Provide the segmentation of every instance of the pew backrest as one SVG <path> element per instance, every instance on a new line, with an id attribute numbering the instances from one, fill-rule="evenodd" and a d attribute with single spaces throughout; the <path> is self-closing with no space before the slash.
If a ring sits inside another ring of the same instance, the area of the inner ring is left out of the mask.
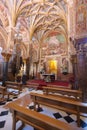
<path id="1" fill-rule="evenodd" d="M 49 129 L 54 130 L 73 130 L 71 126 L 69 125 L 67 125 L 67 123 L 57 120 L 46 115 L 39 113 L 35 111 L 30 110 L 22 106 L 20 106 L 15 103 L 9 103 L 9 108 L 12 110 L 13 114 L 13 129 L 11 130 L 16 130 L 16 122 L 17 120 L 21 120 L 24 124 L 26 124 L 30 125 L 39 130 L 51 130 Z"/>
<path id="2" fill-rule="evenodd" d="M 6 83 L 6 88 L 9 89 L 10 88 L 18 90 L 18 93 L 19 95 L 22 90 L 22 83 L 14 82 L 8 81 L 4 82 Z"/>
<path id="3" fill-rule="evenodd" d="M 63 110 L 63 111 L 75 114 L 77 117 L 77 123 L 79 127 L 80 125 L 80 115 L 84 116 L 84 114 L 87 114 L 87 104 L 83 103 L 79 101 L 68 98 L 63 97 L 59 97 L 52 95 L 47 95 L 35 93 L 31 92 L 30 94 L 33 102 L 34 102 L 34 107 L 35 111 L 37 109 L 36 106 L 37 104 L 38 106 L 38 108 L 40 104 L 51 107 L 61 110 Z"/>
<path id="4" fill-rule="evenodd" d="M 51 93 L 51 94 L 55 94 L 55 93 L 60 95 L 61 93 L 61 96 L 68 96 L 70 98 L 74 98 L 74 99 L 82 101 L 82 91 L 78 90 L 66 89 L 55 87 L 43 87 L 43 90 L 44 94 L 48 94 L 47 95 Z"/>
<path id="5" fill-rule="evenodd" d="M 33 88 L 37 90 L 37 89 L 39 86 L 39 84 L 37 83 L 30 82 L 27 84 L 22 86 L 29 88 Z"/>
<path id="6" fill-rule="evenodd" d="M 6 90 L 6 88 L 2 86 L 0 86 L 0 94 L 2 95 L 1 98 L 4 98 Z"/>
<path id="7" fill-rule="evenodd" d="M 67 89 L 71 89 L 72 87 L 72 86 L 69 82 L 68 85 L 65 86 L 61 85 L 55 85 L 49 84 L 46 86 L 50 87 L 54 87 Z"/>

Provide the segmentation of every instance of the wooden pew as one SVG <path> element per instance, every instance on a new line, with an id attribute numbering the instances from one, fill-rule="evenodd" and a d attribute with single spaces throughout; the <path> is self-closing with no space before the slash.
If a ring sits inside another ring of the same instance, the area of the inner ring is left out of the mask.
<path id="1" fill-rule="evenodd" d="M 2 86 L 0 86 L 0 93 L 2 96 L 2 98 L 4 98 L 6 90 L 6 88 Z"/>
<path id="2" fill-rule="evenodd" d="M 80 115 L 85 116 L 87 116 L 87 104 L 85 103 L 83 103 L 79 101 L 68 98 L 55 96 L 53 95 L 47 95 L 35 93 L 31 92 L 30 94 L 33 102 L 34 102 L 34 109 L 37 110 L 36 106 L 38 105 L 38 108 L 40 104 L 55 108 L 60 110 L 64 110 L 63 111 L 75 114 L 77 117 L 77 125 L 80 126 Z"/>
<path id="3" fill-rule="evenodd" d="M 5 99 L 5 95 L 7 95 L 7 98 L 9 98 L 9 94 L 6 89 L 6 87 L 2 86 L 0 86 L 0 92 L 1 96 L 0 99 L 2 100 L 3 99 L 4 100 Z"/>
<path id="4" fill-rule="evenodd" d="M 66 89 L 71 89 L 72 87 L 72 86 L 69 82 L 68 86 L 55 85 L 49 84 L 46 86 L 50 87 L 54 87 Z"/>
<path id="5" fill-rule="evenodd" d="M 22 129 L 23 126 L 24 128 L 24 124 L 26 124 L 30 125 L 38 130 L 75 130 L 69 125 L 67 125 L 67 123 L 60 121 L 45 115 L 37 112 L 35 111 L 30 110 L 22 106 L 20 106 L 15 103 L 9 103 L 9 107 L 12 111 L 13 115 L 13 126 L 12 130 L 16 130 L 16 123 L 19 119 L 20 120 L 23 122 L 21 129 Z"/>
<path id="6" fill-rule="evenodd" d="M 8 81 L 4 82 L 6 83 L 6 88 L 9 89 L 9 88 L 18 90 L 18 93 L 19 95 L 22 90 L 22 83 L 14 82 Z M 18 95 L 16 94 L 15 94 L 12 92 L 13 95 Z M 10 92 L 10 94 L 11 94 L 11 93 Z"/>
<path id="7" fill-rule="evenodd" d="M 48 93 L 49 95 L 51 91 L 52 94 L 58 93 L 56 94 L 61 94 L 61 96 L 65 96 L 66 95 L 70 97 L 70 98 L 74 98 L 74 96 L 76 100 L 82 101 L 82 91 L 78 90 L 65 89 L 56 87 L 43 87 L 43 90 L 44 94 L 48 95 Z"/>
<path id="8" fill-rule="evenodd" d="M 23 87 L 32 88 L 36 89 L 36 91 L 39 86 L 39 84 L 37 83 L 29 82 L 28 84 L 24 85 L 23 86 Z"/>

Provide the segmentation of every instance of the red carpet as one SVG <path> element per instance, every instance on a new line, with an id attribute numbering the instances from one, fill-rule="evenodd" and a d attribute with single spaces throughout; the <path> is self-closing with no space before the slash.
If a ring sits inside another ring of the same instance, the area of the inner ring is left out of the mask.
<path id="1" fill-rule="evenodd" d="M 49 87 L 54 86 L 59 87 L 57 86 L 61 87 L 70 88 L 70 83 L 65 81 L 60 81 L 48 82 L 48 83 L 43 80 L 30 80 L 26 83 L 28 84 L 32 84 L 35 83 L 39 85 L 40 86 L 36 89 L 42 89 L 44 85 L 45 86 L 51 86 Z"/>

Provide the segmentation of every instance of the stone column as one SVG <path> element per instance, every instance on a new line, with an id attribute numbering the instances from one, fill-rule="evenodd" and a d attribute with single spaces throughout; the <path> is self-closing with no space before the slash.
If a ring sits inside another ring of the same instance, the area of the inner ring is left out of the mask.
<path id="1" fill-rule="evenodd" d="M 3 52 L 1 53 L 4 58 L 3 67 L 3 78 L 2 85 L 5 86 L 5 82 L 8 78 L 8 63 L 10 58 L 12 54 L 11 53 Z"/>
<path id="2" fill-rule="evenodd" d="M 26 74 L 26 65 L 27 59 L 23 59 L 24 66 L 23 64 L 24 68 L 24 74 Z"/>
<path id="3" fill-rule="evenodd" d="M 27 79 L 26 66 L 26 59 L 23 59 L 23 64 L 24 62 L 23 67 L 22 79 L 22 84 L 26 84 Z"/>
<path id="4" fill-rule="evenodd" d="M 29 56 L 26 60 L 26 73 L 28 80 L 29 78 L 29 67 L 30 65 L 29 60 Z"/>
<path id="5" fill-rule="evenodd" d="M 36 78 L 38 78 L 38 67 L 39 61 L 35 61 L 37 62 L 34 62 L 35 66 L 35 70 L 34 75 L 35 73 Z"/>
<path id="6" fill-rule="evenodd" d="M 17 52 L 17 56 L 16 54 L 17 58 L 17 59 L 16 63 L 17 61 L 16 65 L 16 70 L 18 75 L 20 68 L 20 52 Z"/>
<path id="7" fill-rule="evenodd" d="M 82 91 L 83 97 L 82 95 L 82 100 L 83 102 L 87 102 L 87 37 L 84 38 L 76 39 L 75 38 L 73 42 L 72 39 L 69 41 L 72 41 L 72 43 L 74 46 L 76 50 L 76 56 L 73 56 L 72 61 L 75 62 L 74 60 L 75 58 L 74 57 L 76 57 L 77 61 L 76 59 L 76 63 L 73 65 L 75 69 L 74 72 L 76 74 L 77 78 L 76 77 L 74 78 L 78 80 L 78 86 L 81 91 Z"/>
<path id="8" fill-rule="evenodd" d="M 77 53 L 77 57 L 78 71 L 79 84 L 79 88 L 82 90 L 83 94 L 82 98 L 84 98 L 82 100 L 84 101 L 82 102 L 87 102 L 87 46 L 84 45 L 86 44 L 79 44 L 78 46 Z"/>
<path id="9" fill-rule="evenodd" d="M 73 68 L 74 80 L 73 88 L 71 89 L 79 89 L 78 82 L 78 76 L 77 63 L 77 55 L 72 55 L 71 58 L 71 60 Z"/>

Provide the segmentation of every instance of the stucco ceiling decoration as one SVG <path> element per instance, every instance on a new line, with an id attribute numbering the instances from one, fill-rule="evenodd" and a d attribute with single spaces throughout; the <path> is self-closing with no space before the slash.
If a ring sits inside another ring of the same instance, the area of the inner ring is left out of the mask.
<path id="1" fill-rule="evenodd" d="M 12 27 L 17 33 L 17 25 L 19 21 L 20 23 L 20 31 L 18 32 L 23 33 L 28 32 L 30 40 L 32 40 L 33 36 L 37 34 L 39 34 L 39 32 L 43 32 L 40 34 L 43 34 L 45 39 L 52 31 L 57 32 L 63 34 L 66 38 L 67 39 L 68 37 L 67 32 L 68 28 L 67 25 L 68 3 L 70 4 L 71 2 L 71 0 L 70 1 L 68 0 L 1 0 L 3 4 L 4 6 L 5 4 L 5 10 L 7 11 L 8 17 L 9 25 L 7 25 L 8 28 L 8 26 Z M 22 23 L 21 20 L 24 20 Z M 27 39 L 26 40 L 27 42 Z"/>
<path id="2" fill-rule="evenodd" d="M 0 47 L 4 48 L 5 49 L 6 45 L 5 47 L 5 42 L 2 34 L 0 32 Z M 2 43 L 3 43 L 3 44 L 2 45 Z"/>
<path id="3" fill-rule="evenodd" d="M 6 5 L 9 9 L 9 13 L 11 16 L 13 27 L 16 23 L 16 21 L 19 15 L 20 16 L 29 17 L 30 21 L 30 24 L 34 26 L 34 31 L 38 31 L 42 29 L 44 29 L 44 30 L 48 28 L 50 29 L 51 28 L 55 26 L 53 25 L 58 25 L 55 28 L 59 26 L 58 23 L 59 25 L 59 20 L 61 19 L 60 23 L 64 23 L 63 26 L 63 28 L 65 23 L 66 25 L 66 11 L 64 5 L 68 4 L 66 2 L 66 0 L 64 4 L 64 0 L 58 1 L 60 0 L 19 0 L 21 1 L 15 0 L 5 0 L 7 1 L 3 0 L 6 2 Z M 29 20 L 28 21 L 29 23 Z M 10 24 L 10 21 L 9 22 Z"/>
<path id="4" fill-rule="evenodd" d="M 8 20 L 6 10 L 4 3 L 3 4 L 0 0 L 0 18 L 4 27 L 8 26 Z"/>
<path id="5" fill-rule="evenodd" d="M 35 3 L 33 4 L 33 8 L 26 13 L 26 16 L 29 17 L 30 23 L 32 20 L 32 24 L 35 28 L 34 27 L 34 32 L 37 32 L 41 30 L 46 30 L 44 31 L 49 30 L 53 31 L 52 30 L 52 28 L 56 30 L 58 28 L 59 30 L 59 27 L 62 31 L 66 30 L 64 31 L 67 32 L 67 24 L 66 19 L 67 15 L 60 2 L 53 0 L 55 1 L 48 2 L 50 1 L 44 1 L 44 4 L 41 4 L 41 2 L 37 3 Z"/>
<path id="6" fill-rule="evenodd" d="M 67 4 L 67 2 L 68 1 L 68 3 L 72 3 L 68 0 L 3 0 L 2 1 L 7 4 L 5 5 L 8 6 L 10 11 L 10 13 L 12 13 L 13 15 L 12 15 L 14 22 L 16 18 L 14 15 L 14 14 L 15 11 L 15 16 L 17 13 L 17 17 L 19 14 L 22 14 L 22 17 L 24 13 L 24 16 L 26 12 L 26 17 L 28 17 L 28 15 L 33 17 L 32 20 L 33 18 L 36 20 L 38 16 L 38 18 L 40 19 L 36 22 L 38 25 L 39 27 L 39 24 L 41 25 L 43 24 L 41 24 L 40 23 L 42 22 L 40 21 L 44 22 L 44 24 L 47 24 L 48 20 L 56 19 L 55 20 L 56 23 L 57 19 L 53 18 L 57 16 L 58 18 L 58 14 L 63 14 L 61 15 L 63 16 L 59 16 L 63 18 L 64 21 L 65 18 L 63 17 L 65 16 L 64 12 L 62 12 L 62 8 L 64 10 L 62 6 L 59 4 L 62 3 L 62 5 Z M 12 5 L 14 5 L 13 8 L 15 9 L 13 9 L 14 11 L 14 12 L 12 10 L 11 9 Z M 43 16 L 44 14 L 44 18 L 39 18 L 41 16 Z M 35 14 L 36 17 L 34 18 L 34 17 Z M 51 25 L 51 22 L 50 23 Z M 64 14 L 64 16 L 63 15 Z"/>

